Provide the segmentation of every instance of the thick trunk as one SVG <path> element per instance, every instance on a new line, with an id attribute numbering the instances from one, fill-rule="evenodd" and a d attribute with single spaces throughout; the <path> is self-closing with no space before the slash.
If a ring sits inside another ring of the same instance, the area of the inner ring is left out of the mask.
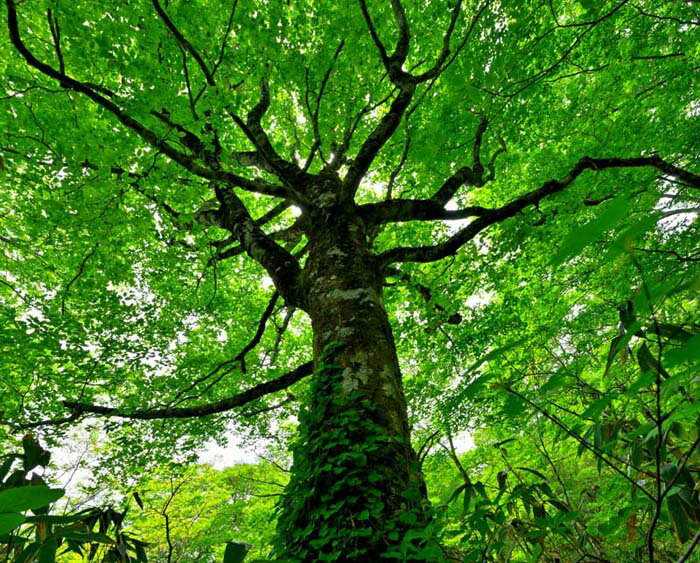
<path id="1" fill-rule="evenodd" d="M 367 248 L 363 225 L 349 213 L 334 212 L 316 218 L 319 229 L 311 232 L 310 255 L 304 272 L 308 311 L 313 327 L 315 365 L 312 399 L 300 418 L 300 437 L 295 449 L 292 477 L 285 499 L 280 508 L 278 528 L 281 555 L 297 560 L 379 561 L 386 551 L 397 552 L 407 529 L 425 526 L 425 490 L 415 454 L 411 446 L 406 406 L 393 336 L 382 298 L 382 278 Z"/>

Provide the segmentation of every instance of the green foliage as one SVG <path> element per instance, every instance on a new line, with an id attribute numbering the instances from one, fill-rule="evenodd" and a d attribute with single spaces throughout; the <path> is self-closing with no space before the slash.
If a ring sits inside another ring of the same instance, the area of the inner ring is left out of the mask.
<path id="1" fill-rule="evenodd" d="M 240 554 L 245 547 L 246 561 L 260 559 L 269 553 L 271 538 L 274 532 L 274 523 L 271 519 L 275 502 L 283 490 L 287 478 L 286 473 L 271 465 L 262 463 L 257 465 L 237 464 L 219 471 L 204 465 L 189 467 L 165 466 L 152 473 L 139 484 L 138 493 L 143 505 L 139 511 L 130 511 L 129 524 L 148 544 L 149 562 L 156 563 L 167 562 L 169 552 L 172 559 L 186 563 L 221 563 L 225 555 L 227 545 L 232 545 L 229 551 Z M 125 490 L 123 483 L 115 483 L 113 487 Z"/>
<path id="2" fill-rule="evenodd" d="M 649 166 L 585 170 L 569 186 L 491 225 L 442 261 L 397 263 L 382 271 L 377 257 L 397 247 L 422 248 L 442 243 L 478 219 L 396 221 L 368 227 L 365 261 L 386 279 L 383 300 L 395 338 L 414 437 L 433 508 L 426 507 L 418 485 L 387 510 L 384 466 L 373 463 L 372 453 L 401 446 L 381 432 L 381 405 L 341 390 L 333 365 L 295 386 L 285 400 L 270 394 L 231 412 L 191 419 L 82 421 L 95 438 L 84 461 L 94 493 L 132 497 L 141 510 L 126 517 L 149 547 L 121 529 L 122 512 L 97 509 L 60 516 L 48 511 L 58 494 L 36 472 L 52 460 L 36 440 L 24 439 L 22 452 L 0 462 L 0 543 L 23 562 L 84 555 L 143 559 L 217 562 L 242 556 L 241 540 L 252 545 L 246 559 L 276 556 L 304 561 L 320 553 L 325 560 L 361 559 L 381 545 L 388 560 L 658 562 L 679 560 L 700 529 L 699 503 L 700 228 L 697 185 Z M 184 167 L 76 87 L 30 66 L 9 39 L 7 7 L 16 5 L 20 34 L 35 57 L 89 87 L 203 168 L 211 166 L 204 155 L 221 147 L 218 166 L 233 174 L 289 188 L 267 165 L 248 166 L 239 155 L 260 148 L 235 120 L 259 104 L 261 78 L 270 88 L 270 105 L 261 122 L 273 150 L 311 175 L 318 173 L 352 131 L 338 173 L 342 178 L 386 118 L 397 91 L 356 0 L 279 2 L 201 0 L 160 2 L 188 43 L 178 39 L 145 0 L 107 2 L 38 0 L 4 3 L 0 62 L 0 448 L 17 451 L 24 426 L 49 421 L 32 430 L 56 452 L 75 440 L 68 428 L 80 412 L 66 408 L 65 399 L 129 412 L 214 403 L 278 376 L 311 358 L 314 328 L 302 311 L 273 294 L 271 275 L 233 233 L 217 225 L 215 182 Z M 413 101 L 361 180 L 354 203 L 428 200 L 461 167 L 475 168 L 476 136 L 483 119 L 488 123 L 479 148 L 488 183 L 460 185 L 445 210 L 498 208 L 568 175 L 579 159 L 659 157 L 697 175 L 700 47 L 698 2 L 552 0 L 463 1 L 442 73 L 417 87 Z M 253 219 L 260 220 L 280 203 L 292 203 L 262 227 L 306 268 L 309 246 L 309 206 L 291 196 L 278 197 L 234 188 Z M 452 3 L 404 0 L 411 35 L 403 72 L 424 73 L 442 53 Z M 276 513 L 272 505 L 288 478 L 266 463 L 215 470 L 197 463 L 201 447 L 232 432 L 285 468 L 294 455 L 293 474 Z M 399 28 L 391 3 L 369 1 L 366 8 L 390 57 Z M 187 45 L 217 74 L 213 87 Z M 469 452 L 457 443 L 467 434 L 476 444 Z M 169 503 L 172 482 L 186 481 Z M 170 518 L 170 541 L 164 536 L 165 514 Z"/>
<path id="3" fill-rule="evenodd" d="M 45 485 L 43 478 L 32 472 L 41 467 L 48 467 L 51 456 L 32 435 L 28 434 L 22 440 L 23 454 L 3 454 L 6 459 L 0 472 L 0 526 L 0 553 L 8 563 L 56 563 L 58 554 L 74 553 L 84 557 L 86 561 L 95 561 L 98 556 L 101 561 L 120 563 L 125 561 L 148 562 L 144 542 L 121 529 L 126 514 L 117 512 L 110 507 L 106 509 L 91 508 L 60 515 L 50 514 L 50 504 L 64 496 L 64 489 L 53 489 Z M 21 467 L 10 472 L 17 461 L 21 461 Z M 32 515 L 24 514 L 31 509 Z"/>

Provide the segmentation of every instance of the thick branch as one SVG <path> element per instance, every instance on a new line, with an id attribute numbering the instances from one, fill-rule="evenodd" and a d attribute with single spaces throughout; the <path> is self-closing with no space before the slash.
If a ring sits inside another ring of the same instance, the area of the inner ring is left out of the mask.
<path id="1" fill-rule="evenodd" d="M 179 407 L 159 409 L 130 410 L 69 401 L 64 401 L 64 406 L 73 412 L 73 416 L 87 414 L 95 414 L 101 416 L 145 420 L 173 418 L 197 418 L 219 413 L 243 406 L 266 395 L 285 389 L 313 373 L 313 362 L 307 362 L 277 378 L 260 384 L 240 393 L 218 401 L 197 406 L 187 407 Z"/>
<path id="2" fill-rule="evenodd" d="M 431 246 L 409 247 L 400 247 L 384 252 L 380 257 L 384 263 L 401 262 L 433 262 L 454 254 L 465 244 L 490 225 L 501 222 L 514 216 L 530 205 L 536 204 L 545 198 L 563 190 L 568 186 L 582 173 L 586 170 L 598 171 L 610 168 L 625 168 L 652 167 L 668 175 L 682 180 L 691 187 L 700 189 L 700 176 L 681 169 L 656 156 L 650 157 L 624 158 L 606 158 L 600 159 L 585 157 L 580 160 L 565 177 L 559 180 L 550 180 L 537 189 L 527 193 L 522 196 L 499 208 L 484 210 L 479 217 L 441 244 Z"/>
<path id="3" fill-rule="evenodd" d="M 294 185 L 296 184 L 301 171 L 296 165 L 283 159 L 276 151 L 262 125 L 262 120 L 270 105 L 270 91 L 266 80 L 262 79 L 260 83 L 260 98 L 257 104 L 248 112 L 245 123 L 237 114 L 229 111 L 230 116 L 253 144 L 260 158 L 266 162 L 270 170 L 295 193 Z"/>
<path id="4" fill-rule="evenodd" d="M 298 225 L 295 224 L 291 226 L 268 234 L 267 237 L 274 241 L 282 241 L 288 243 L 296 244 L 300 239 L 303 231 L 301 229 Z M 241 244 L 227 249 L 217 254 L 209 260 L 209 265 L 216 261 L 220 261 L 240 255 L 246 251 L 245 247 Z M 225 239 L 228 241 L 231 239 Z"/>
<path id="5" fill-rule="evenodd" d="M 435 201 L 427 200 L 397 199 L 358 206 L 358 211 L 368 225 L 377 225 L 392 222 L 401 222 L 419 220 L 457 220 L 472 217 L 477 217 L 487 214 L 490 210 L 483 207 L 475 206 L 452 210 L 445 209 L 443 205 Z"/>
<path id="6" fill-rule="evenodd" d="M 406 109 L 409 105 L 415 91 L 415 85 L 410 82 L 401 87 L 399 94 L 393 101 L 387 113 L 382 118 L 379 123 L 363 143 L 344 180 L 345 193 L 354 194 L 361 180 L 364 176 L 378 153 L 396 130 Z"/>
<path id="7" fill-rule="evenodd" d="M 304 308 L 304 303 L 298 281 L 301 269 L 296 259 L 287 251 L 268 237 L 251 217 L 244 205 L 233 190 L 217 187 L 216 191 L 221 207 L 218 213 L 221 226 L 229 231 L 238 239 L 249 255 L 264 267 L 277 289 L 289 305 Z"/>
<path id="8" fill-rule="evenodd" d="M 258 168 L 258 169 L 263 170 L 271 174 L 277 174 L 278 170 L 273 167 L 267 159 L 263 157 L 259 151 L 234 151 L 230 154 L 241 166 Z"/>
<path id="9" fill-rule="evenodd" d="M 466 184 L 473 185 L 479 185 L 479 178 L 470 167 L 464 167 L 460 168 L 451 176 L 447 179 L 439 189 L 431 198 L 431 200 L 443 206 L 452 198 L 460 187 Z"/>

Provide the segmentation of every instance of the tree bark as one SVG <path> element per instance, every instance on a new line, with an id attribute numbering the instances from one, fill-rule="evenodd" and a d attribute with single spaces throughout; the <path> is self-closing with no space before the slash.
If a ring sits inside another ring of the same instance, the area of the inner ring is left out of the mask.
<path id="1" fill-rule="evenodd" d="M 280 510 L 278 525 L 278 548 L 282 556 L 304 561 L 338 560 L 347 561 L 379 561 L 387 550 L 397 550 L 406 530 L 424 527 L 426 523 L 426 491 L 415 454 L 411 445 L 407 411 L 394 339 L 383 300 L 383 278 L 378 262 L 368 249 L 364 225 L 350 202 L 345 208 L 332 204 L 310 211 L 307 232 L 310 240 L 309 255 L 302 277 L 306 298 L 306 306 L 313 328 L 315 370 L 310 401 L 300 418 L 300 436 L 295 448 L 291 482 Z"/>

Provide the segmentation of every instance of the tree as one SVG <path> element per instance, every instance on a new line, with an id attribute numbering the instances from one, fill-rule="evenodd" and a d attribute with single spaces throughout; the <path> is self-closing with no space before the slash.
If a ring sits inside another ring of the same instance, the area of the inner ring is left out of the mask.
<path id="1" fill-rule="evenodd" d="M 291 479 L 278 518 L 278 556 L 304 559 L 377 560 L 400 543 L 407 530 L 429 529 L 432 517 L 410 431 L 409 416 L 390 311 L 407 311 L 401 291 L 385 303 L 385 285 L 411 286 L 442 326 L 461 324 L 460 303 L 438 300 L 424 278 L 455 284 L 480 277 L 471 269 L 480 253 L 497 258 L 496 233 L 518 233 L 512 256 L 528 261 L 528 245 L 542 223 L 559 264 L 588 242 L 565 238 L 573 222 L 602 210 L 588 231 L 594 236 L 618 226 L 624 216 L 655 210 L 668 184 L 678 201 L 694 201 L 700 178 L 692 169 L 699 149 L 691 124 L 699 109 L 693 76 L 699 54 L 696 9 L 691 3 L 671 2 L 661 10 L 654 2 L 474 2 L 367 5 L 366 1 L 299 5 L 234 1 L 232 5 L 146 2 L 21 5 L 6 0 L 8 43 L 4 48 L 4 174 L 7 277 L 1 281 L 7 326 L 8 419 L 25 427 L 61 426 L 87 416 L 167 423 L 120 427 L 118 439 L 130 446 L 148 437 L 188 450 L 194 441 L 223 432 L 227 413 L 314 375 L 300 390 L 303 401 Z M 255 333 L 235 356 L 227 343 L 242 340 L 253 310 L 264 308 Z M 425 532 L 411 558 L 433 560 L 439 556 Z M 283 400 L 247 412 L 259 423 Z M 268 281 L 275 289 L 266 299 L 258 286 Z M 292 338 L 281 338 L 289 324 L 297 328 Z M 303 351 L 306 337 L 314 343 L 312 355 Z M 275 317 L 276 337 L 265 330 Z M 27 372 L 41 377 L 27 386 Z M 289 320 L 296 309 L 305 319 Z M 265 351 L 249 359 L 262 342 Z"/>

